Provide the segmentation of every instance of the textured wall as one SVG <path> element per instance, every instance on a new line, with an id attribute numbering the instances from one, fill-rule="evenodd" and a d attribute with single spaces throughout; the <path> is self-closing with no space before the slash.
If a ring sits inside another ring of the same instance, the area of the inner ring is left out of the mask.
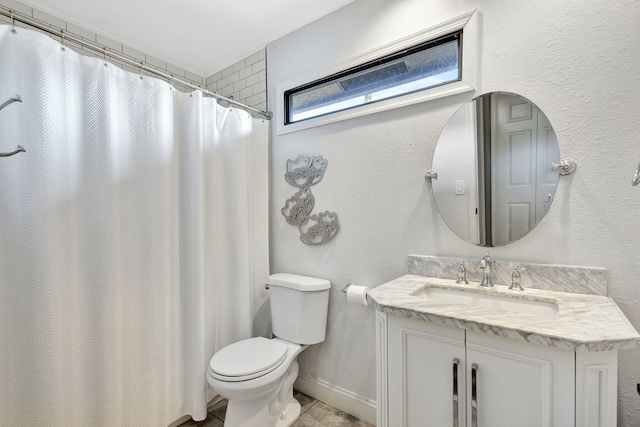
<path id="1" fill-rule="evenodd" d="M 578 173 L 561 181 L 552 208 L 537 228 L 520 241 L 491 251 L 494 259 L 605 267 L 609 272 L 609 293 L 636 327 L 640 329 L 640 264 L 636 259 L 640 226 L 640 189 L 629 184 L 640 157 L 639 133 L 640 75 L 640 3 L 635 0 L 622 0 L 613 7 L 605 2 L 508 1 L 468 0 L 441 2 L 417 0 L 360 0 L 267 46 L 269 93 L 275 93 L 275 84 L 331 63 L 336 63 L 476 8 L 482 12 L 480 86 L 477 93 L 500 90 L 518 93 L 535 102 L 544 111 L 556 130 L 562 156 L 577 160 Z M 480 258 L 485 251 L 456 237 L 441 220 L 423 176 L 430 167 L 435 144 L 447 120 L 472 95 L 461 95 L 280 136 L 272 134 L 271 270 L 320 276 L 332 280 L 328 337 L 323 344 L 312 347 L 300 356 L 301 370 L 360 395 L 375 399 L 374 315 L 371 309 L 348 306 L 339 289 L 349 280 L 374 287 L 406 272 L 407 254 L 451 255 Z M 305 247 L 299 240 L 297 230 L 287 224 L 279 211 L 292 191 L 283 178 L 286 160 L 300 154 L 321 154 L 330 161 L 323 181 L 313 189 L 318 211 L 329 209 L 339 214 L 342 228 L 334 242 L 321 247 Z M 634 383 L 640 381 L 640 349 L 620 352 L 619 425 L 640 426 L 640 406 Z M 275 108 L 274 98 L 269 100 L 271 110 Z"/>

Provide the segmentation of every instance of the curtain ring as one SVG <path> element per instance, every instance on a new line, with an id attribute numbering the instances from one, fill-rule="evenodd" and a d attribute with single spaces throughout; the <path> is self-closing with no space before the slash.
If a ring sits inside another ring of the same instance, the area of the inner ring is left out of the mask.
<path id="1" fill-rule="evenodd" d="M 63 52 L 66 51 L 65 40 L 65 34 L 64 30 L 60 30 L 61 38 L 61 49 Z"/>

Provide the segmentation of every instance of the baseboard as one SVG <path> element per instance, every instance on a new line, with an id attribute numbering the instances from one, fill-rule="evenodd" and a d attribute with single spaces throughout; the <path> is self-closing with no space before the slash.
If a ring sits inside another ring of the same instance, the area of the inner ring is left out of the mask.
<path id="1" fill-rule="evenodd" d="M 294 388 L 308 395 L 332 406 L 376 426 L 376 402 L 361 396 L 355 393 L 303 372 L 299 372 Z"/>

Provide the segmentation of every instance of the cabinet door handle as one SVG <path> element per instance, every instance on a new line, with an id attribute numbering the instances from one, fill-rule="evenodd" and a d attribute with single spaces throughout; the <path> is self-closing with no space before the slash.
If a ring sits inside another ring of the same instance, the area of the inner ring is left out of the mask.
<path id="1" fill-rule="evenodd" d="M 458 394 L 458 366 L 460 362 L 459 358 L 454 358 L 453 361 L 453 427 L 459 427 L 458 410 L 458 402 L 459 401 Z"/>
<path id="2" fill-rule="evenodd" d="M 478 366 L 475 362 L 470 366 L 472 367 L 471 374 L 471 380 L 472 386 L 471 397 L 472 419 L 472 427 L 477 427 L 477 374 Z"/>

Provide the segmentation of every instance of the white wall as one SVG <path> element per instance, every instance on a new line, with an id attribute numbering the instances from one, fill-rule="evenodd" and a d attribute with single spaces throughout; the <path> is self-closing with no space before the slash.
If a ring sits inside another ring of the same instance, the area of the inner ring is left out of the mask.
<path id="1" fill-rule="evenodd" d="M 640 3 L 636 0 L 611 2 L 462 0 L 447 2 L 416 0 L 360 0 L 267 46 L 269 91 L 275 93 L 275 85 L 293 77 L 346 59 L 476 8 L 482 12 L 480 85 L 478 92 L 500 91 L 516 92 L 535 102 L 548 116 L 557 133 L 562 157 L 571 157 L 579 163 L 576 175 L 562 179 L 551 211 L 535 230 L 516 243 L 491 250 L 495 259 L 607 267 L 609 271 L 609 293 L 636 327 L 640 329 L 640 263 L 636 254 L 640 237 L 640 189 L 631 187 L 630 180 L 640 158 L 639 130 L 640 116 Z M 300 355 L 301 370 L 366 398 L 375 399 L 374 315 L 371 309 L 348 306 L 339 289 L 349 280 L 373 287 L 405 273 L 408 253 L 481 257 L 484 251 L 457 238 L 441 220 L 423 177 L 431 165 L 432 154 L 441 129 L 459 106 L 472 97 L 468 94 L 407 107 L 285 135 L 272 134 L 271 271 L 299 273 L 327 278 L 333 282 L 327 340 Z M 334 241 L 322 247 L 307 247 L 300 242 L 297 229 L 286 224 L 279 210 L 293 190 L 283 179 L 286 160 L 300 154 L 324 156 L 329 162 L 324 180 L 313 188 L 318 211 L 329 209 L 338 213 L 342 228 Z M 619 425 L 640 426 L 640 407 L 634 385 L 640 381 L 640 349 L 620 352 Z M 269 108 L 275 110 L 275 99 L 269 99 Z M 275 120 L 283 120 L 277 111 Z"/>

